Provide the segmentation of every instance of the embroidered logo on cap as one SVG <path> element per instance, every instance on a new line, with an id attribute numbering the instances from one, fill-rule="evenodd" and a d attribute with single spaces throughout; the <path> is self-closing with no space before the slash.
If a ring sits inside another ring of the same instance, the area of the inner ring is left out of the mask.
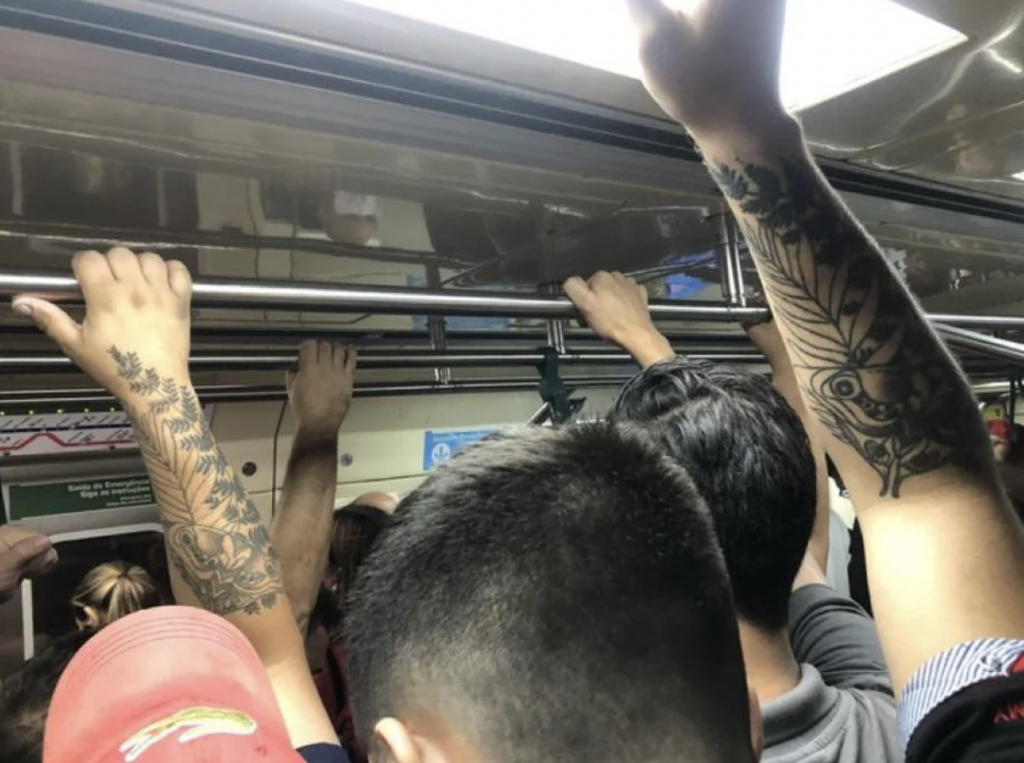
<path id="1" fill-rule="evenodd" d="M 1009 673 L 1012 674 L 1024 673 L 1024 653 L 1022 653 L 1012 664 L 1009 669 Z"/>
<path id="2" fill-rule="evenodd" d="M 997 711 L 993 720 L 994 724 L 1002 724 L 1018 722 L 1024 720 L 1024 701 L 1013 701 Z M 1024 673 L 1024 652 L 1016 658 L 1007 671 L 1009 675 L 1021 674 Z"/>
<path id="3" fill-rule="evenodd" d="M 123 743 L 120 748 L 126 763 L 132 763 L 155 744 L 183 729 L 186 730 L 176 739 L 180 745 L 204 737 L 214 735 L 234 735 L 241 736 L 254 734 L 258 724 L 249 716 L 239 711 L 206 707 L 195 707 L 180 711 L 166 718 L 149 725 L 135 734 Z"/>

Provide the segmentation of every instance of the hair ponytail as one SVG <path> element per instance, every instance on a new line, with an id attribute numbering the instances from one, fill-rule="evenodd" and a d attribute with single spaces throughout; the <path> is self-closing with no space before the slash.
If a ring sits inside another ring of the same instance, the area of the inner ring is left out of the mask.
<path id="1" fill-rule="evenodd" d="M 140 610 L 161 605 L 160 595 L 155 582 L 148 572 L 140 566 L 119 560 L 99 565 L 85 575 L 73 594 L 71 601 L 79 627 L 93 626 L 101 628 L 116 620 Z M 89 609 L 93 613 L 95 622 L 89 622 Z"/>

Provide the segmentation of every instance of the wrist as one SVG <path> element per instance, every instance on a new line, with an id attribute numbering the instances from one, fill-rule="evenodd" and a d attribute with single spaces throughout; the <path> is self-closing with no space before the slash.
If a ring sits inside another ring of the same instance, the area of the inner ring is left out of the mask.
<path id="1" fill-rule="evenodd" d="M 335 425 L 331 422 L 326 423 L 320 422 L 306 422 L 300 421 L 296 433 L 296 439 L 308 444 L 314 445 L 321 444 L 336 445 L 339 435 L 340 429 L 340 425 Z"/>
<path id="2" fill-rule="evenodd" d="M 162 374 L 157 371 L 161 383 L 156 389 L 143 391 L 133 390 L 129 386 L 122 389 L 108 388 L 120 402 L 123 408 L 130 413 L 134 411 L 144 413 L 155 403 L 161 402 L 166 396 L 168 387 L 173 387 L 176 392 L 178 401 L 187 397 L 198 398 L 192 382 L 188 373 L 180 374 Z"/>
<path id="3" fill-rule="evenodd" d="M 633 358 L 640 367 L 645 370 L 658 362 L 674 357 L 675 353 L 667 339 L 659 333 L 655 332 L 634 335 L 620 344 Z"/>
<path id="4" fill-rule="evenodd" d="M 795 149 L 803 146 L 804 140 L 802 128 L 797 118 L 782 109 L 764 109 L 749 118 L 739 119 L 714 127 L 687 128 L 694 141 L 707 160 L 724 153 L 730 153 L 729 159 L 734 159 L 736 155 L 744 156 L 768 151 L 774 154 L 784 155 Z"/>

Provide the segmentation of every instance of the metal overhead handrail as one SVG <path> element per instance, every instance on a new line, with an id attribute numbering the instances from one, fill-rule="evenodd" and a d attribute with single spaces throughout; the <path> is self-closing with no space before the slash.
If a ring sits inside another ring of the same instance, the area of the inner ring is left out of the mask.
<path id="1" fill-rule="evenodd" d="M 458 368 L 534 367 L 545 360 L 544 352 L 533 350 L 466 349 L 461 351 L 436 352 L 417 350 L 384 351 L 380 350 L 363 350 L 360 354 L 359 367 L 364 370 L 398 370 L 429 369 L 439 367 Z M 264 353 L 196 353 L 189 358 L 190 367 L 197 372 L 224 370 L 270 371 L 295 367 L 298 357 L 293 353 L 268 352 Z M 1024 367 L 1024 345 L 949 326 L 936 326 L 939 334 L 950 347 L 996 357 Z M 24 353 L 0 357 L 0 372 L 26 374 L 59 372 L 76 369 L 73 362 L 63 355 Z M 635 363 L 629 354 L 618 352 L 588 352 L 568 351 L 558 355 L 560 363 L 571 365 L 594 365 L 631 366 Z M 763 354 L 756 352 L 679 352 L 691 360 L 741 364 L 761 364 L 767 362 Z"/>
<path id="2" fill-rule="evenodd" d="M 533 293 L 519 295 L 506 292 L 489 292 L 346 285 L 328 285 L 293 282 L 252 281 L 248 282 L 202 281 L 193 285 L 193 303 L 196 307 L 411 315 L 488 316 L 573 319 L 579 317 L 576 308 L 569 299 Z M 0 276 L 0 297 L 12 297 L 20 293 L 42 295 L 66 303 L 81 303 L 78 283 L 72 277 L 4 272 Z M 762 309 L 734 307 L 719 303 L 714 304 L 655 302 L 650 305 L 652 317 L 659 320 L 725 321 L 756 320 L 765 313 Z"/>
<path id="3" fill-rule="evenodd" d="M 193 288 L 193 303 L 196 307 L 405 315 L 495 316 L 545 319 L 573 319 L 579 317 L 575 307 L 567 298 L 531 293 L 521 293 L 428 289 L 293 282 L 245 281 L 197 281 Z M 719 322 L 755 321 L 765 316 L 764 309 L 716 303 L 654 301 L 649 305 L 652 319 Z M 80 304 L 80 294 L 77 282 L 73 277 L 0 271 L 0 297 L 10 298 L 20 293 L 30 293 L 49 297 L 65 303 Z M 940 314 L 928 316 L 933 322 L 951 325 L 1005 329 L 1024 329 L 1024 317 Z"/>
<path id="4" fill-rule="evenodd" d="M 259 345 L 261 351 L 270 348 L 288 352 L 307 339 L 323 339 L 370 348 L 430 349 L 431 337 L 427 331 L 385 329 L 381 330 L 367 329 L 363 330 L 319 324 L 289 325 L 270 325 L 256 322 L 245 325 L 193 325 L 191 331 L 193 344 L 205 346 L 227 344 L 236 350 L 244 345 Z M 531 350 L 548 342 L 548 331 L 515 328 L 500 330 L 446 330 L 447 349 L 457 352 L 482 348 L 485 343 L 499 342 L 506 346 Z M 682 331 L 668 331 L 663 334 L 680 353 L 732 353 L 753 351 L 753 345 L 746 337 L 732 334 L 697 336 Z M 38 338 L 42 333 L 33 323 L 12 324 L 0 323 L 0 342 L 6 336 Z M 605 348 L 607 343 L 588 329 L 566 333 L 566 339 L 578 350 L 580 345 Z"/>
<path id="5" fill-rule="evenodd" d="M 1024 317 L 1012 316 L 981 315 L 945 314 L 929 314 L 929 319 L 934 323 L 975 329 L 1010 330 L 1024 330 Z"/>
<path id="6" fill-rule="evenodd" d="M 360 354 L 359 367 L 364 370 L 405 369 L 433 368 L 439 366 L 465 368 L 500 367 L 533 367 L 545 359 L 544 353 L 536 351 L 499 351 L 485 350 L 440 353 L 417 351 L 388 352 L 376 351 L 365 351 Z M 189 358 L 190 366 L 195 371 L 229 370 L 274 370 L 296 366 L 297 356 L 293 353 L 276 353 L 256 354 L 200 353 Z M 0 356 L 0 371 L 11 373 L 44 373 L 74 369 L 74 363 L 65 356 L 53 354 L 25 354 Z M 559 362 L 576 365 L 633 365 L 634 361 L 627 353 L 601 352 L 567 352 L 559 356 Z M 766 360 L 761 353 L 725 353 L 687 354 L 692 360 L 705 360 L 730 363 L 762 363 Z"/>
<path id="7" fill-rule="evenodd" d="M 538 381 L 533 377 L 518 377 L 507 379 L 476 379 L 454 380 L 446 384 L 433 382 L 383 383 L 355 384 L 354 397 L 381 397 L 460 393 L 506 392 L 515 391 L 536 391 Z M 26 391 L 0 392 L 0 412 L 48 407 L 120 406 L 118 400 L 101 388 L 91 389 L 49 389 Z M 287 395 L 283 385 L 270 386 L 220 385 L 197 385 L 196 392 L 202 402 L 256 402 L 285 400 Z M 632 377 L 619 375 L 563 377 L 566 384 L 573 389 L 621 387 Z"/>
<path id="8" fill-rule="evenodd" d="M 949 346 L 961 350 L 965 350 L 985 355 L 998 357 L 1024 367 L 1024 345 L 973 331 L 949 325 L 937 324 L 934 328 Z"/>

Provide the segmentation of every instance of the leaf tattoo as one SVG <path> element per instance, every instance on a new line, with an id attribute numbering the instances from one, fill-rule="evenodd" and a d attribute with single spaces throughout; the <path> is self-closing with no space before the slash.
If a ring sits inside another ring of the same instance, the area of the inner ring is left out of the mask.
<path id="1" fill-rule="evenodd" d="M 795 366 L 807 372 L 801 385 L 810 408 L 837 439 L 853 448 L 880 478 L 879 495 L 898 497 L 905 480 L 956 463 L 969 466 L 977 461 L 976 441 L 965 433 L 965 425 L 978 417 L 966 384 L 898 279 L 868 237 L 830 194 L 811 168 L 783 160 L 778 170 L 755 164 L 713 164 L 709 169 L 723 192 L 743 213 L 737 216 L 767 289 L 774 295 L 775 313 L 793 330 L 789 348 Z"/>
<path id="2" fill-rule="evenodd" d="M 161 378 L 155 368 L 143 368 L 136 353 L 110 349 L 119 376 L 129 383 L 130 390 L 146 402 L 127 406 L 160 504 L 160 513 L 165 526 L 168 557 L 204 608 L 218 615 L 255 614 L 273 607 L 284 590 L 278 561 L 271 545 L 268 532 L 247 493 L 217 445 L 193 390 L 168 378 Z"/>

